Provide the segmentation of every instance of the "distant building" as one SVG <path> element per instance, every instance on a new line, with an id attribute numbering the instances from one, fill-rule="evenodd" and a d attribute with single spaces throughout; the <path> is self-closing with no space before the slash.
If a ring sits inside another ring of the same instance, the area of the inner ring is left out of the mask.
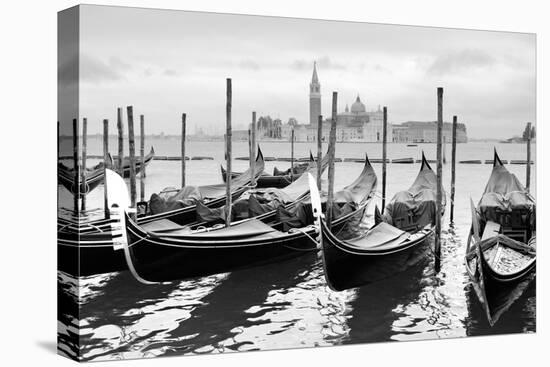
<path id="1" fill-rule="evenodd" d="M 315 142 L 317 138 L 317 130 L 318 120 L 321 115 L 321 88 L 316 63 L 314 63 L 312 77 L 309 87 L 309 124 L 301 124 L 294 118 L 290 118 L 286 124 L 279 119 L 273 119 L 269 116 L 263 116 L 258 119 L 258 139 L 275 139 L 290 140 L 292 130 L 294 130 L 295 140 L 301 142 Z M 340 142 L 381 142 L 383 138 L 383 112 L 379 105 L 377 109 L 368 111 L 358 94 L 351 107 L 346 106 L 343 112 L 336 113 L 336 140 Z M 437 142 L 437 127 L 435 122 L 409 121 L 398 125 L 388 123 L 387 128 L 388 142 L 410 143 Z M 468 141 L 465 124 L 461 123 L 457 125 L 457 142 L 464 143 Z M 329 141 L 331 118 L 325 118 L 323 122 L 322 137 L 323 141 Z M 443 136 L 447 142 L 451 142 L 452 136 L 452 123 L 444 123 Z"/>
<path id="2" fill-rule="evenodd" d="M 383 112 L 379 105 L 377 110 L 367 111 L 365 106 L 361 101 L 358 94 L 355 102 L 351 105 L 351 109 L 346 105 L 344 112 L 337 115 L 337 140 L 344 141 L 377 142 L 382 141 L 383 135 Z M 389 123 L 387 133 L 390 138 L 392 135 L 392 127 Z"/>
<path id="3" fill-rule="evenodd" d="M 273 119 L 269 116 L 261 116 L 257 122 L 257 135 L 259 139 L 265 138 L 274 139 L 281 139 L 282 121 L 279 119 Z"/>
<path id="4" fill-rule="evenodd" d="M 351 109 L 346 105 L 344 112 L 337 113 L 337 117 L 336 137 L 337 141 L 366 142 L 377 142 L 382 141 L 383 125 L 383 113 L 379 106 L 377 110 L 371 111 L 367 111 L 365 106 L 361 101 L 358 95 L 356 101 L 352 104 Z M 316 67 L 316 63 L 314 63 L 312 78 L 310 85 L 310 116 L 308 125 L 290 124 L 283 125 L 281 128 L 281 138 L 286 140 L 290 138 L 292 128 L 294 128 L 296 141 L 317 141 L 317 131 L 318 119 L 321 114 L 321 96 L 319 79 Z M 328 142 L 330 127 L 330 119 L 323 120 L 323 139 Z M 392 136 L 391 124 L 388 124 L 388 137 Z"/>
<path id="5" fill-rule="evenodd" d="M 393 141 L 400 143 L 433 143 L 437 142 L 437 122 L 408 121 L 404 123 L 396 125 L 393 125 Z M 457 143 L 465 143 L 468 141 L 466 127 L 464 123 L 457 123 Z M 452 142 L 452 123 L 444 122 L 442 133 L 443 139 L 448 142 Z"/>
<path id="6" fill-rule="evenodd" d="M 232 133 L 232 141 L 248 141 L 248 130 L 233 130 Z"/>

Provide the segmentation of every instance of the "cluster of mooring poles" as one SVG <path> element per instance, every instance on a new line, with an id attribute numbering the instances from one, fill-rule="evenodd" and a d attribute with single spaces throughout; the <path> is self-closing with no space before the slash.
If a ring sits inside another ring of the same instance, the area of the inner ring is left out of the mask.
<path id="1" fill-rule="evenodd" d="M 79 123 L 78 119 L 73 119 L 73 156 L 74 176 L 73 205 L 75 214 L 79 213 L 79 210 L 83 212 L 87 210 L 86 196 L 88 192 L 87 173 L 87 138 L 88 122 L 87 118 L 82 118 L 82 140 L 81 157 L 79 157 L 80 144 L 79 133 Z M 104 118 L 102 122 L 103 128 L 103 177 L 105 177 L 105 169 L 115 169 L 123 178 L 125 175 L 124 152 L 124 134 L 123 111 L 120 106 L 117 110 L 118 154 L 115 164 L 111 158 L 109 151 L 109 120 Z M 129 153 L 128 169 L 130 184 L 131 205 L 135 208 L 137 199 L 136 174 L 137 157 L 136 156 L 134 127 L 133 110 L 133 106 L 127 106 L 128 135 Z M 140 200 L 145 201 L 145 179 L 146 175 L 145 152 L 145 120 L 144 115 L 140 115 L 140 153 L 139 157 L 140 167 Z M 104 189 L 104 212 L 105 218 L 109 218 L 108 197 L 107 195 L 108 191 L 107 183 L 103 179 Z"/>

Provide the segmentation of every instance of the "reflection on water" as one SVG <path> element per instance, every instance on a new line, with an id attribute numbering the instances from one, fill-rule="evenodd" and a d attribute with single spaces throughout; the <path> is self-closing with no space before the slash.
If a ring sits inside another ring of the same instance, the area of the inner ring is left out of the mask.
<path id="1" fill-rule="evenodd" d="M 78 351 L 85 361 L 152 357 L 162 355 L 179 355 L 321 346 L 369 342 L 429 339 L 505 333 L 535 332 L 536 328 L 536 289 L 534 280 L 526 284 L 519 297 L 491 328 L 469 282 L 463 262 L 465 243 L 470 224 L 469 197 L 478 199 L 490 172 L 490 166 L 480 165 L 464 171 L 463 166 L 457 172 L 456 224 L 449 227 L 447 216 L 444 220 L 441 273 L 435 274 L 433 270 L 433 256 L 431 252 L 415 267 L 381 282 L 343 292 L 333 292 L 326 286 L 319 254 L 312 253 L 282 262 L 249 269 L 162 285 L 146 286 L 137 282 L 126 272 L 106 274 L 78 279 L 59 273 L 60 288 L 58 299 L 67 312 L 59 315 L 59 353 L 71 355 Z M 388 173 L 388 196 L 411 185 L 404 177 L 415 178 L 419 165 L 390 165 Z M 164 184 L 171 163 L 154 161 L 148 172 L 147 184 L 154 190 Z M 338 164 L 337 187 L 360 173 L 361 164 Z M 89 203 L 102 201 L 101 186 L 89 196 Z M 524 166 L 507 166 L 523 181 Z M 217 167 L 205 181 L 219 182 L 219 171 Z M 519 153 L 500 154 L 508 159 L 519 159 Z M 491 146 L 487 146 L 487 158 L 491 158 Z M 449 188 L 448 177 L 444 177 L 444 186 Z M 358 150 L 360 145 L 352 145 L 353 150 Z M 476 145 L 470 151 L 483 148 Z M 379 175 L 380 165 L 374 165 Z"/>
<path id="2" fill-rule="evenodd" d="M 321 259 L 314 253 L 276 264 L 163 285 L 146 286 L 134 281 L 129 273 L 116 273 L 81 279 L 80 319 L 67 315 L 60 319 L 66 326 L 64 332 L 77 334 L 77 324 L 81 327 L 80 350 L 83 360 L 145 358 L 163 355 L 179 355 L 321 346 L 369 342 L 412 340 L 535 331 L 535 282 L 531 282 L 528 288 L 494 327 L 490 327 L 463 270 L 461 244 L 452 233 L 448 231 L 442 272 L 434 274 L 431 253 L 423 262 L 401 274 L 374 284 L 342 292 L 330 291 L 323 277 Z M 69 345 L 69 338 L 60 337 L 62 349 L 76 351 L 77 345 Z M 74 279 L 61 274 L 68 291 L 75 290 Z"/>

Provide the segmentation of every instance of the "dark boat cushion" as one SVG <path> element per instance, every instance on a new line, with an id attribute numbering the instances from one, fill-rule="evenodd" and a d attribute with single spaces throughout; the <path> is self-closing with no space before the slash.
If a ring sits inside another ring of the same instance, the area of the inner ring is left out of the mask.
<path id="1" fill-rule="evenodd" d="M 284 203 L 278 200 L 268 201 L 262 201 L 257 197 L 255 195 L 251 195 L 248 199 L 247 203 L 248 217 L 255 217 L 267 213 L 280 207 L 284 207 Z"/>
<path id="2" fill-rule="evenodd" d="M 202 200 L 201 194 L 196 186 L 187 186 L 182 189 L 178 190 L 174 188 L 165 188 L 161 193 L 152 195 L 149 201 L 149 210 L 150 214 L 157 214 L 193 205 Z"/>
<path id="3" fill-rule="evenodd" d="M 431 189 L 423 189 L 414 193 L 410 191 L 403 191 L 396 194 L 390 203 L 387 205 L 384 216 L 384 221 L 398 228 L 405 230 L 412 230 L 422 228 L 429 224 L 433 224 L 435 220 L 436 206 L 436 193 Z"/>
<path id="4" fill-rule="evenodd" d="M 422 168 L 413 184 L 408 190 L 397 193 L 386 206 L 383 217 L 384 221 L 400 229 L 407 231 L 415 231 L 435 222 L 436 210 L 436 191 L 437 179 L 435 173 L 427 166 Z M 445 206 L 445 194 L 443 191 L 442 196 L 442 205 Z"/>
<path id="5" fill-rule="evenodd" d="M 257 216 L 274 210 L 280 206 L 290 203 L 292 201 L 282 190 L 273 188 L 250 190 L 246 192 L 232 204 L 231 217 L 232 221 L 244 219 Z M 198 220 L 211 223 L 225 220 L 225 206 L 218 208 L 208 208 L 203 205 L 197 205 L 197 214 Z"/>
<path id="6" fill-rule="evenodd" d="M 287 231 L 292 228 L 300 228 L 305 227 L 314 223 L 311 201 L 309 199 L 299 203 L 294 208 L 288 209 L 281 207 L 277 208 L 277 213 L 276 215 L 277 221 L 283 224 L 283 230 Z M 342 201 L 344 202 L 335 202 L 333 206 L 332 215 L 333 220 L 337 219 L 356 210 L 358 204 Z M 326 210 L 326 198 L 322 203 L 322 209 L 324 213 Z"/>
<path id="7" fill-rule="evenodd" d="M 377 182 L 377 178 L 371 165 L 365 164 L 364 169 L 356 180 L 334 194 L 334 202 L 332 214 L 332 219 L 337 219 L 353 211 L 366 200 L 371 197 L 373 192 L 376 188 Z M 291 228 L 298 228 L 313 224 L 313 217 L 310 198 L 298 203 L 293 209 L 278 208 L 277 217 L 279 222 L 283 223 L 283 230 L 287 230 Z M 324 212 L 326 204 L 327 198 L 326 193 L 322 192 L 321 202 Z"/>
<path id="8" fill-rule="evenodd" d="M 511 173 L 503 166 L 498 165 L 494 167 L 484 193 L 480 201 L 478 206 L 481 216 L 484 221 L 494 221 L 506 227 L 519 228 L 530 228 L 534 230 L 535 204 L 534 200 L 521 184 L 515 175 Z"/>

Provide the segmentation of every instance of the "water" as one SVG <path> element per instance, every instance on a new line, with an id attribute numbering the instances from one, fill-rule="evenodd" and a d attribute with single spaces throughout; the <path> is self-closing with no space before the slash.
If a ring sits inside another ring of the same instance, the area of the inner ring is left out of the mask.
<path id="1" fill-rule="evenodd" d="M 443 222 L 442 271 L 436 275 L 433 270 L 433 256 L 427 253 L 425 261 L 414 268 L 382 282 L 342 292 L 333 292 L 326 286 L 319 254 L 312 253 L 290 260 L 255 268 L 155 286 L 141 285 L 126 272 L 106 274 L 74 280 L 64 274 L 58 275 L 68 295 L 79 296 L 80 320 L 60 314 L 61 352 L 77 348 L 68 344 L 66 337 L 80 324 L 80 351 L 85 361 L 152 357 L 162 355 L 177 355 L 322 346 L 369 342 L 431 339 L 493 334 L 534 332 L 536 328 L 536 292 L 534 280 L 494 326 L 490 327 L 466 274 L 463 259 L 470 222 L 469 198 L 478 201 L 491 171 L 491 165 L 459 165 L 457 169 L 454 228 L 449 226 L 448 210 Z M 219 164 L 223 159 L 223 142 L 189 142 L 188 155 L 211 155 L 214 161 L 187 161 L 187 178 L 189 185 L 220 182 Z M 147 169 L 145 198 L 167 186 L 180 186 L 180 162 L 154 161 Z M 409 187 L 418 172 L 419 164 L 389 164 L 388 169 L 388 196 Z M 423 149 L 429 159 L 435 158 L 435 145 L 421 144 L 412 148 L 402 144 L 389 144 L 388 151 L 389 158 L 420 157 Z M 457 160 L 476 159 L 492 159 L 493 144 L 485 143 L 458 144 Z M 362 157 L 366 151 L 373 158 L 381 158 L 381 146 L 377 144 L 339 144 L 335 150 L 338 157 Z M 352 181 L 363 168 L 360 163 L 337 163 L 336 168 L 336 188 Z M 526 146 L 518 144 L 496 144 L 501 159 L 525 159 Z M 151 140 L 146 145 L 153 144 L 158 155 L 178 155 L 179 140 Z M 289 157 L 289 143 L 262 143 L 264 156 Z M 88 196 L 88 208 L 101 208 L 103 194 L 100 186 Z M 314 145 L 302 143 L 295 146 L 296 157 L 306 157 Z M 508 169 L 525 183 L 525 165 L 507 165 Z M 233 146 L 234 157 L 247 155 L 247 142 L 239 142 Z M 443 166 L 443 183 L 448 195 L 450 190 L 450 164 Z M 90 138 L 88 151 L 92 154 L 101 154 L 101 141 Z M 72 206 L 72 198 L 63 188 L 60 193 L 61 205 Z M 289 162 L 266 162 L 266 171 L 271 172 L 273 167 L 288 168 Z M 248 163 L 244 161 L 234 161 L 235 170 L 244 170 Z M 377 175 L 381 178 L 381 164 L 374 164 Z M 533 186 L 536 181 L 534 168 L 531 180 Z M 447 144 L 447 162 L 452 158 Z M 91 210 L 92 215 L 102 212 Z"/>

